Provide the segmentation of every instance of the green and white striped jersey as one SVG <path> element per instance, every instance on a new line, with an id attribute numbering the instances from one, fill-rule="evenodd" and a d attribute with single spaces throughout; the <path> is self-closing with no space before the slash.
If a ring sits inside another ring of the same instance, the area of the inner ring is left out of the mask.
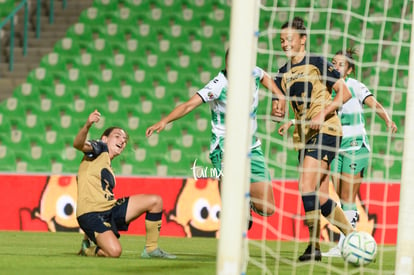
<path id="1" fill-rule="evenodd" d="M 224 139 L 226 130 L 225 127 L 225 118 L 227 102 L 228 81 L 226 77 L 226 71 L 223 70 L 203 88 L 197 92 L 205 103 L 209 103 L 211 111 L 211 116 L 212 134 L 210 148 L 211 153 L 218 145 L 224 151 Z M 253 75 L 255 83 L 255 88 L 252 92 L 253 99 L 251 109 L 251 126 L 253 138 L 251 149 L 261 145 L 260 140 L 256 137 L 257 125 L 257 111 L 259 99 L 259 88 L 260 82 L 264 75 L 264 71 L 256 66 L 253 71 Z"/>
<path id="2" fill-rule="evenodd" d="M 361 148 L 363 143 L 369 151 L 370 149 L 369 143 L 365 127 L 365 122 L 363 114 L 363 106 L 364 102 L 367 97 L 372 96 L 372 94 L 364 84 L 355 79 L 351 78 L 347 78 L 346 83 L 353 97 L 348 101 L 338 110 L 338 114 L 340 118 L 343 131 L 343 136 L 340 151 L 344 151 L 357 150 Z"/>

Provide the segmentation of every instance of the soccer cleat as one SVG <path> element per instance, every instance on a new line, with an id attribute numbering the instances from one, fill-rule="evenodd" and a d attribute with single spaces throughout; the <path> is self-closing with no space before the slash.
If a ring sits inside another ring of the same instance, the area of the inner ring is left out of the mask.
<path id="1" fill-rule="evenodd" d="M 315 249 L 312 245 L 308 245 L 308 246 L 305 251 L 298 259 L 301 262 L 314 260 L 315 261 L 321 261 L 322 259 L 322 257 L 320 249 L 316 248 Z"/>
<path id="2" fill-rule="evenodd" d="M 85 256 L 86 256 L 85 251 L 86 249 L 90 247 L 90 243 L 89 239 L 85 240 L 82 240 L 80 252 L 79 250 L 78 255 Z"/>
<path id="3" fill-rule="evenodd" d="M 154 258 L 160 258 L 171 259 L 175 259 L 176 257 L 176 255 L 168 253 L 164 251 L 159 248 L 158 248 L 151 252 L 147 252 L 145 248 L 141 254 L 141 258 L 147 258 L 145 259 Z"/>
<path id="4" fill-rule="evenodd" d="M 322 255 L 322 256 L 329 257 L 341 257 L 341 252 L 339 247 L 337 246 L 336 246 L 332 248 L 327 252 L 323 252 Z"/>

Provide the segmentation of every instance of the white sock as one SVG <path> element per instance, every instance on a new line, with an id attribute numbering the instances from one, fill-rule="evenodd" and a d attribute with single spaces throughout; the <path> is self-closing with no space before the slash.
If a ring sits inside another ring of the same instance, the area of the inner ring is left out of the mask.
<path id="1" fill-rule="evenodd" d="M 359 217 L 358 212 L 357 210 L 345 210 L 344 212 L 348 220 L 351 224 L 354 229 L 355 227 Z"/>
<path id="2" fill-rule="evenodd" d="M 353 228 L 356 228 L 356 224 L 359 218 L 358 211 L 354 210 L 345 210 L 344 212 L 348 220 L 351 224 Z M 341 248 L 342 248 L 343 243 L 345 239 L 345 235 L 341 232 L 340 233 L 340 238 L 338 242 L 338 247 Z"/>

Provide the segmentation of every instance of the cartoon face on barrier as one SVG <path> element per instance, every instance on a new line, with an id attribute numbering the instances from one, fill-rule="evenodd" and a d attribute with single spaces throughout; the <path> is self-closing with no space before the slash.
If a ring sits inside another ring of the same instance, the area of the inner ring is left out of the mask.
<path id="1" fill-rule="evenodd" d="M 167 219 L 174 221 L 183 227 L 186 237 L 198 236 L 209 237 L 218 237 L 218 234 L 220 226 L 219 217 L 221 209 L 221 200 L 218 181 L 213 179 L 194 179 L 190 178 L 185 180 L 177 197 L 175 209 L 170 212 Z"/>
<path id="2" fill-rule="evenodd" d="M 77 222 L 76 215 L 77 187 L 76 176 L 63 176 L 53 175 L 48 178 L 41 196 L 39 199 L 39 206 L 31 211 L 31 217 L 35 219 L 39 219 L 47 224 L 47 229 L 52 232 L 63 231 L 72 231 L 79 232 L 79 226 Z M 21 216 L 25 216 L 23 212 L 28 209 L 21 209 Z M 21 227 L 26 227 L 29 225 L 21 225 Z M 29 222 L 35 222 L 34 220 Z"/>

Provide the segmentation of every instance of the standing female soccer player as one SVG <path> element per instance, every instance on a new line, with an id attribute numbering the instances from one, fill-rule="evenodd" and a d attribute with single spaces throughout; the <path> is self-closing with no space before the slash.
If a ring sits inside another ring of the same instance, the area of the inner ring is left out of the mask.
<path id="1" fill-rule="evenodd" d="M 81 254 L 88 256 L 120 257 L 122 250 L 121 244 L 118 239 L 120 237 L 118 230 L 123 231 L 127 230 L 130 223 L 144 213 L 146 213 L 145 225 L 146 229 L 146 244 L 141 256 L 145 258 L 176 258 L 176 256 L 165 252 L 158 247 L 159 232 L 161 227 L 162 211 L 162 198 L 157 195 L 141 194 L 119 199 L 114 198 L 115 179 L 111 165 L 112 159 L 122 153 L 128 141 L 128 135 L 124 130 L 118 127 L 110 127 L 103 132 L 100 140 L 86 140 L 90 127 L 100 120 L 100 113 L 96 110 L 89 115 L 86 123 L 80 130 L 75 138 L 73 146 L 84 153 L 79 169 L 77 178 L 78 188 L 78 195 L 76 212 L 78 223 L 89 239 L 94 242 L 97 246 L 90 246 L 89 240 L 85 239 L 82 243 Z"/>
<path id="2" fill-rule="evenodd" d="M 355 79 L 348 77 L 350 74 L 355 72 L 355 67 L 353 55 L 355 52 L 351 49 L 344 51 L 338 51 L 333 58 L 332 63 L 345 81 L 352 94 L 352 98 L 343 105 L 338 112 L 340 117 L 343 131 L 343 136 L 338 156 L 333 161 L 331 165 L 332 179 L 337 192 L 341 200 L 341 206 L 350 222 L 354 228 L 359 217 L 356 204 L 356 198 L 359 191 L 360 185 L 368 167 L 370 147 L 365 128 L 365 122 L 363 114 L 363 106 L 364 104 L 375 110 L 378 115 L 386 123 L 387 129 L 394 133 L 397 131 L 396 124 L 392 121 L 383 107 L 375 98 L 364 84 Z M 345 237 L 342 233 L 338 244 L 326 253 L 322 253 L 323 256 L 332 257 L 341 257 L 340 249 Z"/>
<path id="3" fill-rule="evenodd" d="M 294 136 L 295 147 L 299 150 L 300 172 L 299 185 L 305 212 L 305 222 L 309 230 L 310 242 L 304 253 L 299 257 L 299 261 L 315 260 L 320 261 L 322 257 L 319 244 L 320 228 L 320 213 L 324 215 L 346 235 L 353 231 L 352 227 L 341 208 L 334 203 L 329 197 L 329 166 L 338 151 L 342 134 L 340 121 L 335 111 L 352 96 L 344 81 L 331 64 L 321 57 L 308 54 L 305 49 L 305 45 L 307 37 L 303 19 L 296 16 L 291 22 L 287 22 L 282 26 L 280 36 L 282 48 L 289 60 L 279 71 L 275 79 L 277 86 L 291 98 L 291 106 L 295 114 L 296 126 Z M 336 95 L 332 101 L 330 90 L 336 90 Z"/>
<path id="4" fill-rule="evenodd" d="M 228 88 L 227 71 L 227 59 L 229 51 L 227 51 L 225 59 L 226 61 L 226 69 L 222 71 L 203 88 L 200 90 L 186 102 L 178 106 L 165 117 L 155 124 L 149 127 L 146 131 L 146 137 L 151 136 L 154 132 L 158 133 L 164 129 L 168 123 L 176 120 L 184 116 L 203 103 L 207 102 L 210 104 L 212 116 L 212 135 L 210 147 L 210 158 L 214 167 L 220 172 L 222 169 L 224 141 L 226 130 L 225 125 L 226 103 L 226 97 Z M 258 103 L 259 82 L 269 89 L 279 99 L 275 111 L 275 116 L 284 116 L 284 96 L 276 86 L 271 77 L 260 68 L 255 67 L 253 73 L 255 79 L 256 87 L 252 92 L 253 102 L 251 108 L 252 113 L 251 117 L 252 133 L 253 136 L 251 148 L 251 177 L 250 182 L 251 208 L 258 214 L 264 216 L 270 216 L 275 212 L 274 198 L 270 175 L 263 156 L 260 140 L 256 137 L 257 121 L 256 115 Z"/>

